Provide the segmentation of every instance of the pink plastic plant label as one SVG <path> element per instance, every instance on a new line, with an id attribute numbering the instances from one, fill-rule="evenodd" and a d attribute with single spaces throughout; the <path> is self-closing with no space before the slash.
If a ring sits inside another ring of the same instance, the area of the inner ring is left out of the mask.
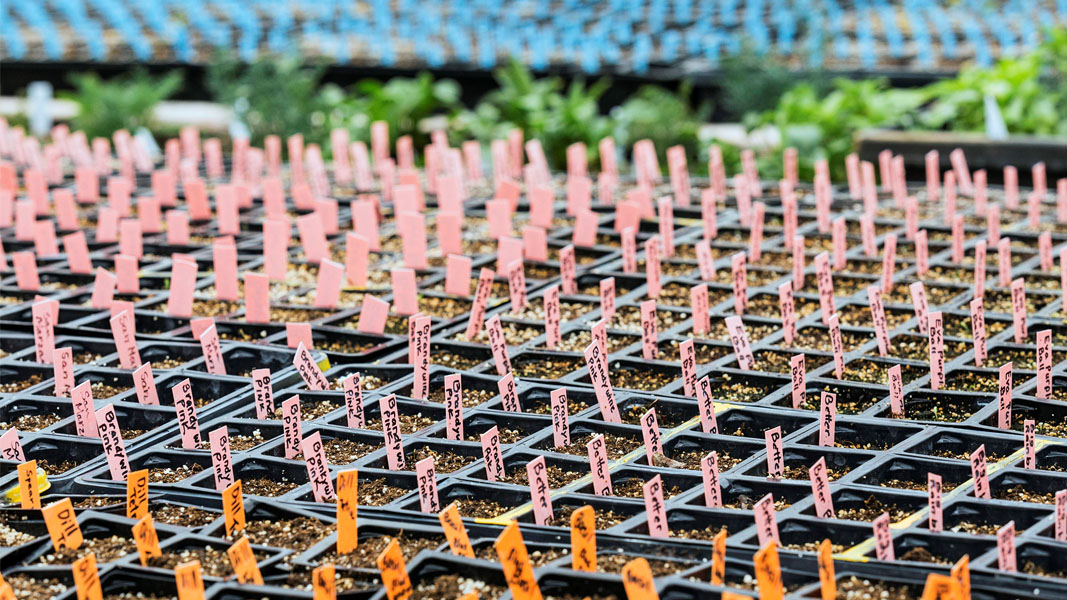
<path id="1" fill-rule="evenodd" d="M 436 473 L 434 461 L 434 457 L 431 456 L 416 462 L 416 472 L 420 504 L 420 510 L 424 513 L 437 513 L 441 511 L 436 479 Z"/>
<path id="2" fill-rule="evenodd" d="M 486 326 L 488 341 L 491 348 L 497 373 L 502 376 L 510 373 L 512 369 L 506 346 L 506 341 L 499 315 L 495 315 L 486 320 Z"/>
<path id="3" fill-rule="evenodd" d="M 606 421 L 616 423 L 621 423 L 621 417 L 616 403 L 614 391 L 610 383 L 607 360 L 598 344 L 594 341 L 583 351 L 592 384 L 596 395 L 602 418 Z"/>
<path id="4" fill-rule="evenodd" d="M 747 307 L 748 302 L 747 295 L 747 273 L 746 258 L 744 252 L 737 252 L 731 256 L 732 281 L 734 301 L 734 310 L 737 315 L 743 315 Z"/>
<path id="5" fill-rule="evenodd" d="M 909 284 L 909 290 L 918 324 L 920 332 L 925 334 L 928 333 L 928 307 L 926 298 L 925 289 L 921 281 L 917 281 Z"/>
<path id="6" fill-rule="evenodd" d="M 1007 523 L 996 531 L 997 544 L 997 552 L 998 566 L 999 570 L 1007 572 L 1017 572 L 1015 538 L 1016 534 L 1014 520 Z"/>
<path id="7" fill-rule="evenodd" d="M 1051 346 L 1052 332 L 1049 328 L 1036 333 L 1036 353 L 1037 385 L 1035 391 L 1036 397 L 1044 399 L 1052 399 L 1052 353 Z"/>
<path id="8" fill-rule="evenodd" d="M 654 408 L 651 408 L 643 414 L 640 420 L 647 461 L 649 465 L 655 465 L 655 455 L 663 453 L 662 442 L 662 438 L 659 429 L 658 422 Z"/>
<path id="9" fill-rule="evenodd" d="M 495 426 L 480 435 L 480 440 L 483 453 L 483 459 L 485 466 L 486 479 L 493 482 L 499 481 L 504 475 L 504 467 L 500 445 L 498 427 Z"/>
<path id="10" fill-rule="evenodd" d="M 504 410 L 517 413 L 522 411 L 514 378 L 514 373 L 509 373 L 497 381 L 498 390 Z"/>
<path id="11" fill-rule="evenodd" d="M 872 525 L 875 541 L 876 559 L 884 561 L 891 561 L 895 559 L 894 550 L 890 529 L 890 515 L 886 511 L 873 521 Z"/>
<path id="12" fill-rule="evenodd" d="M 1036 422 L 1032 419 L 1026 419 L 1023 424 L 1024 440 L 1024 460 L 1023 465 L 1025 469 L 1036 469 Z"/>
<path id="13" fill-rule="evenodd" d="M 986 453 L 984 444 L 981 444 L 970 456 L 970 462 L 972 477 L 974 484 L 974 496 L 978 498 L 991 499 L 991 495 L 988 478 L 987 461 Z"/>
<path id="14" fill-rule="evenodd" d="M 928 530 L 935 533 L 941 532 L 944 524 L 943 517 L 942 490 L 942 479 L 940 475 L 928 473 Z"/>
<path id="15" fill-rule="evenodd" d="M 262 420 L 272 419 L 275 410 L 270 369 L 266 368 L 253 370 L 251 374 L 252 378 L 254 397 L 257 419 Z"/>
<path id="16" fill-rule="evenodd" d="M 791 378 L 791 391 L 792 405 L 794 409 L 798 409 L 804 405 L 806 389 L 806 362 L 804 354 L 796 354 L 790 359 L 791 364 L 790 368 Z"/>
<path id="17" fill-rule="evenodd" d="M 829 255 L 825 252 L 821 252 L 814 259 L 816 273 L 817 285 L 820 298 L 820 304 L 822 323 L 828 325 L 830 317 L 836 311 L 834 299 L 834 292 L 831 272 L 829 262 Z"/>
<path id="18" fill-rule="evenodd" d="M 705 376 L 697 382 L 697 396 L 699 413 L 703 433 L 718 434 L 718 430 L 711 384 L 709 377 Z"/>
<path id="19" fill-rule="evenodd" d="M 553 285 L 544 292 L 543 297 L 545 320 L 546 342 L 546 347 L 552 351 L 561 342 L 561 313 L 559 295 L 559 285 Z"/>
<path id="20" fill-rule="evenodd" d="M 446 418 L 446 437 L 450 440 L 463 440 L 463 415 L 461 374 L 457 373 L 445 376 L 444 382 Z"/>
<path id="21" fill-rule="evenodd" d="M 528 463 L 526 467 L 530 490 L 535 522 L 539 525 L 547 525 L 553 520 L 553 509 L 550 494 L 548 474 L 544 456 L 539 456 Z"/>
<path id="22" fill-rule="evenodd" d="M 667 520 L 661 475 L 657 474 L 643 485 L 643 494 L 647 518 L 648 533 L 651 537 L 660 538 L 669 537 L 669 530 Z"/>
<path id="23" fill-rule="evenodd" d="M 429 396 L 430 342 L 431 316 L 421 316 L 414 319 L 414 350 L 413 354 L 414 376 L 412 396 L 416 399 L 425 399 Z"/>
<path id="24" fill-rule="evenodd" d="M 780 426 L 765 431 L 766 454 L 768 477 L 775 479 L 781 479 L 784 473 L 784 456 L 782 446 L 782 431 Z"/>
<path id="25" fill-rule="evenodd" d="M 999 368 L 998 377 L 998 428 L 1008 430 L 1011 425 L 1011 413 L 1013 386 L 1013 364 L 1009 362 Z"/>
<path id="26" fill-rule="evenodd" d="M 225 375 L 226 371 L 221 348 L 221 344 L 216 326 L 212 325 L 198 336 L 205 360 L 205 368 L 209 373 L 221 375 Z"/>
<path id="27" fill-rule="evenodd" d="M 179 426 L 183 448 L 189 450 L 199 449 L 201 439 L 192 387 L 189 379 L 185 379 L 171 388 L 172 399 Z"/>
<path id="28" fill-rule="evenodd" d="M 112 480 L 125 482 L 130 471 L 130 467 L 115 409 L 113 404 L 109 404 L 95 412 L 95 418 L 97 425 L 97 431 L 108 465 Z"/>
<path id="29" fill-rule="evenodd" d="M 473 340 L 481 330 L 483 323 L 485 313 L 492 290 L 492 286 L 495 275 L 493 271 L 483 267 L 480 272 L 479 279 L 476 289 L 474 301 L 472 306 L 466 334 L 467 340 Z"/>
<path id="30" fill-rule="evenodd" d="M 877 285 L 872 285 L 867 287 L 867 294 L 880 357 L 881 356 L 887 356 L 889 347 L 888 327 L 882 297 L 882 292 Z"/>
<path id="31" fill-rule="evenodd" d="M 891 414 L 898 417 L 904 417 L 904 403 L 902 373 L 902 366 L 898 364 L 891 367 L 888 371 L 888 382 L 890 390 L 890 400 Z"/>
<path id="32" fill-rule="evenodd" d="M 1024 343 L 1027 337 L 1027 313 L 1025 293 L 1025 283 L 1023 278 L 1017 278 L 1011 282 L 1011 301 L 1012 309 L 1014 341 L 1019 344 Z"/>
<path id="33" fill-rule="evenodd" d="M 691 397 L 695 396 L 697 380 L 696 355 L 694 346 L 695 342 L 691 339 L 687 339 L 679 344 L 679 356 L 681 364 L 684 394 Z"/>
<path id="34" fill-rule="evenodd" d="M 394 471 L 403 469 L 405 465 L 405 459 L 400 429 L 398 408 L 395 394 L 391 394 L 380 400 L 379 405 L 385 442 L 388 468 Z"/>
<path id="35" fill-rule="evenodd" d="M 814 500 L 814 508 L 816 516 L 822 519 L 829 519 L 835 517 L 831 494 L 827 468 L 825 457 L 820 457 L 816 463 L 809 468 L 809 479 L 811 483 L 812 493 Z"/>
<path id="36" fill-rule="evenodd" d="M 233 484 L 235 480 L 230 447 L 230 442 L 227 427 L 224 425 L 209 432 L 209 441 L 214 473 L 214 479 L 216 490 L 221 492 Z"/>
<path id="37" fill-rule="evenodd" d="M 735 352 L 739 368 L 746 370 L 750 370 L 755 363 L 754 357 L 741 317 L 734 315 L 725 318 L 726 328 Z"/>
<path id="38" fill-rule="evenodd" d="M 565 387 L 550 391 L 550 396 L 553 430 L 553 442 L 555 449 L 571 444 L 569 421 L 569 412 L 567 395 Z"/>
<path id="39" fill-rule="evenodd" d="M 701 336 L 707 334 L 710 330 L 709 302 L 708 287 L 705 282 L 690 288 L 690 296 L 692 315 L 692 330 L 694 335 Z"/>
<path id="40" fill-rule="evenodd" d="M 657 358 L 658 354 L 657 340 L 658 336 L 656 317 L 656 302 L 653 298 L 642 302 L 640 306 L 642 333 L 642 355 L 645 360 L 653 360 Z"/>
<path id="41" fill-rule="evenodd" d="M 705 505 L 710 508 L 717 508 L 722 506 L 722 497 L 721 486 L 717 461 L 717 455 L 715 451 L 711 452 L 701 460 L 701 466 L 705 501 Z"/>
<path id="42" fill-rule="evenodd" d="M 701 280 L 706 281 L 713 281 L 715 278 L 715 269 L 714 260 L 710 246 L 707 240 L 702 240 L 695 245 L 697 254 L 698 264 Z"/>
<path id="43" fill-rule="evenodd" d="M 661 291 L 660 241 L 657 236 L 653 236 L 644 243 L 646 266 L 646 272 L 647 294 L 648 298 L 658 298 Z"/>
<path id="44" fill-rule="evenodd" d="M 599 282 L 601 317 L 609 322 L 614 318 L 616 310 L 615 305 L 616 296 L 615 281 L 615 277 L 609 277 L 603 279 Z"/>
<path id="45" fill-rule="evenodd" d="M 139 404 L 159 406 L 158 392 L 154 380 L 152 368 L 150 363 L 144 363 L 133 372 L 133 380 Z"/>
<path id="46" fill-rule="evenodd" d="M 313 348 L 313 335 L 310 323 L 287 322 L 286 325 L 286 342 L 288 347 L 295 349 L 302 343 L 309 348 Z"/>
<path id="47" fill-rule="evenodd" d="M 778 286 L 778 293 L 780 310 L 783 322 L 782 327 L 786 345 L 791 346 L 797 335 L 796 322 L 796 314 L 792 283 L 790 282 L 784 282 Z"/>
<path id="48" fill-rule="evenodd" d="M 945 360 L 943 319 L 941 311 L 928 313 L 928 352 L 930 368 L 930 387 L 934 390 L 945 388 Z"/>
<path id="49" fill-rule="evenodd" d="M 96 420 L 94 402 L 91 389 L 91 382 L 85 381 L 74 388 L 71 396 L 77 435 L 84 437 L 98 437 L 98 425 Z"/>
<path id="50" fill-rule="evenodd" d="M 834 363 L 835 375 L 838 379 L 842 379 L 844 372 L 843 343 L 839 320 L 839 315 L 835 313 L 829 320 L 829 334 L 833 356 Z"/>
<path id="51" fill-rule="evenodd" d="M 121 368 L 132 370 L 138 368 L 142 363 L 136 342 L 133 315 L 132 311 L 124 311 L 111 317 L 110 324 L 115 344 L 119 355 Z"/>
<path id="52" fill-rule="evenodd" d="M 445 290 L 447 294 L 463 297 L 467 297 L 470 293 L 470 287 L 472 267 L 472 259 L 466 256 L 450 254 L 447 259 Z"/>
<path id="53" fill-rule="evenodd" d="M 779 533 L 776 519 L 774 501 L 772 493 L 768 493 L 757 502 L 754 506 L 754 518 L 757 529 L 758 540 L 761 547 L 770 542 L 779 543 Z"/>
<path id="54" fill-rule="evenodd" d="M 819 446 L 833 447 L 835 438 L 835 427 L 837 407 L 836 406 L 836 395 L 828 392 L 821 392 L 820 401 Z"/>
<path id="55" fill-rule="evenodd" d="M 53 351 L 51 361 L 53 366 L 54 378 L 54 395 L 57 397 L 70 397 L 72 391 L 75 385 L 74 370 L 73 352 L 72 348 L 67 347 L 65 348 L 57 348 Z"/>
<path id="56" fill-rule="evenodd" d="M 612 496 L 612 491 L 607 454 L 606 441 L 603 434 L 599 434 L 587 443 L 587 448 L 593 480 L 593 491 L 595 495 L 602 496 Z"/>

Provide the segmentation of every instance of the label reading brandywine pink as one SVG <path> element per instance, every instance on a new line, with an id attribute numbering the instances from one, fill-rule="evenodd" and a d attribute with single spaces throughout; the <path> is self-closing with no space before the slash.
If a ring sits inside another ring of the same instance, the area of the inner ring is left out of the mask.
<path id="1" fill-rule="evenodd" d="M 264 368 L 253 370 L 251 374 L 253 385 L 254 397 L 257 419 L 261 420 L 265 420 L 273 418 L 274 408 L 274 403 L 270 369 Z"/>
<path id="2" fill-rule="evenodd" d="M 1067 541 L 1067 489 L 1056 492 L 1055 499 L 1055 515 L 1054 536 L 1057 541 Z"/>
<path id="3" fill-rule="evenodd" d="M 293 459 L 301 453 L 300 445 L 302 437 L 300 396 L 294 396 L 282 403 L 282 414 L 285 457 L 285 459 Z"/>
<path id="4" fill-rule="evenodd" d="M 648 533 L 653 537 L 665 538 L 669 536 L 669 531 L 665 506 L 662 481 L 661 475 L 657 474 L 643 485 L 643 495 L 646 509 Z"/>
<path id="5" fill-rule="evenodd" d="M 591 382 L 594 388 L 602 418 L 609 422 L 620 423 L 621 419 L 617 406 L 614 393 L 609 377 L 607 360 L 598 344 L 593 342 L 584 351 L 584 355 Z"/>
<path id="6" fill-rule="evenodd" d="M 233 484 L 235 480 L 227 427 L 225 425 L 209 432 L 209 438 L 210 450 L 212 457 L 216 490 L 221 492 Z"/>
<path id="7" fill-rule="evenodd" d="M 316 502 L 328 502 L 336 497 L 334 486 L 320 432 L 316 431 L 301 441 L 301 450 L 303 454 L 310 484 L 311 484 L 314 498 Z"/>
<path id="8" fill-rule="evenodd" d="M 555 448 L 559 448 L 570 444 L 569 413 L 567 394 L 566 389 L 561 388 L 550 391 L 550 395 L 553 429 L 553 440 Z"/>
<path id="9" fill-rule="evenodd" d="M 902 368 L 900 364 L 892 366 L 888 371 L 888 380 L 890 391 L 891 414 L 899 418 L 904 416 L 904 404 L 902 374 Z"/>
<path id="10" fill-rule="evenodd" d="M 702 480 L 703 478 L 705 503 L 708 508 L 717 508 L 722 506 L 722 497 L 721 486 L 717 461 L 717 453 L 712 451 L 701 460 Z"/>
<path id="11" fill-rule="evenodd" d="M 405 465 L 405 459 L 399 425 L 399 413 L 395 394 L 391 394 L 380 400 L 379 405 L 387 454 L 388 469 L 395 471 L 403 469 Z"/>
<path id="12" fill-rule="evenodd" d="M 824 457 L 820 457 L 816 463 L 809 468 L 809 477 L 811 484 L 812 492 L 815 504 L 814 508 L 817 517 L 824 519 L 834 518 L 835 514 L 831 497 L 827 467 Z"/>
<path id="13" fill-rule="evenodd" d="M 553 520 L 553 509 L 550 494 L 548 474 L 544 456 L 539 456 L 526 465 L 535 521 L 538 525 L 547 525 Z"/>
<path id="14" fill-rule="evenodd" d="M 445 376 L 446 438 L 452 440 L 463 440 L 463 430 L 462 375 L 457 373 Z"/>
<path id="15" fill-rule="evenodd" d="M 936 533 L 942 531 L 943 527 L 942 494 L 942 479 L 940 475 L 928 473 L 928 530 Z"/>
<path id="16" fill-rule="evenodd" d="M 497 381 L 498 391 L 501 397 L 501 403 L 504 409 L 510 412 L 522 412 L 513 373 L 509 373 Z"/>
<path id="17" fill-rule="evenodd" d="M 754 357 L 741 317 L 733 315 L 725 318 L 726 327 L 737 358 L 738 366 L 744 370 L 750 370 L 755 363 Z"/>
<path id="18" fill-rule="evenodd" d="M 607 455 L 606 442 L 603 434 L 599 434 L 587 443 L 587 448 L 593 480 L 593 491 L 595 495 L 602 496 L 612 496 L 612 490 Z"/>
<path id="19" fill-rule="evenodd" d="M 185 379 L 171 388 L 172 398 L 179 426 L 182 442 L 182 448 L 188 450 L 199 449 L 201 439 L 191 383 L 189 379 Z"/>
<path id="20" fill-rule="evenodd" d="M 436 480 L 436 474 L 434 462 L 434 457 L 431 456 L 416 462 L 416 472 L 420 502 L 420 510 L 425 513 L 437 513 L 441 511 Z"/>
<path id="21" fill-rule="evenodd" d="M 96 412 L 95 416 L 98 429 L 98 433 L 108 463 L 110 475 L 114 481 L 126 481 L 130 468 L 116 412 L 113 404 L 109 404 Z"/>
<path id="22" fill-rule="evenodd" d="M 1013 385 L 1013 366 L 1012 362 L 1008 362 L 999 369 L 998 378 L 998 427 L 1001 429 L 1010 429 Z"/>
<path id="23" fill-rule="evenodd" d="M 426 399 L 429 395 L 430 340 L 431 316 L 421 316 L 414 319 L 414 350 L 413 361 L 414 365 L 413 398 L 418 399 Z"/>
<path id="24" fill-rule="evenodd" d="M 782 431 L 780 426 L 765 431 L 766 454 L 768 477 L 775 479 L 781 479 L 784 473 L 784 456 L 782 446 Z"/>

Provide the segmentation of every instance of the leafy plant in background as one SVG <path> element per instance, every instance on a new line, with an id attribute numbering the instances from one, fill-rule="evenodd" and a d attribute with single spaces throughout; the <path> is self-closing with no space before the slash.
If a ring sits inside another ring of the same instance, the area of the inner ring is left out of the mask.
<path id="1" fill-rule="evenodd" d="M 640 139 L 652 139 L 660 156 L 661 165 L 666 165 L 665 150 L 674 145 L 684 146 L 690 169 L 699 170 L 703 162 L 699 160 L 703 147 L 699 134 L 701 126 L 711 115 L 711 105 L 707 103 L 695 108 L 690 105 L 691 84 L 683 82 L 677 94 L 660 86 L 648 85 L 642 87 L 624 103 L 611 113 L 616 122 L 616 140 L 627 148 Z"/>
<path id="2" fill-rule="evenodd" d="M 308 142 L 323 142 L 322 132 L 326 122 L 322 98 L 318 92 L 320 80 L 325 67 L 321 65 L 307 65 L 297 56 L 263 56 L 251 63 L 241 63 L 233 55 L 221 54 L 207 67 L 206 84 L 216 100 L 233 108 L 238 119 L 247 126 L 252 142 L 257 145 L 262 144 L 265 137 L 272 134 L 282 135 L 303 134 Z"/>
<path id="3" fill-rule="evenodd" d="M 954 78 L 934 83 L 922 89 L 929 104 L 921 112 L 920 122 L 923 127 L 933 129 L 950 129 L 956 131 L 985 131 L 984 97 L 988 95 L 997 102 L 1009 133 L 1020 134 L 1067 135 L 1067 120 L 1063 119 L 1067 106 L 1067 29 L 1051 33 L 1049 40 L 1036 50 L 1016 58 L 1006 58 L 999 61 L 991 68 L 966 67 Z"/>
<path id="4" fill-rule="evenodd" d="M 527 67 L 514 60 L 494 72 L 499 88 L 486 95 L 474 109 L 458 113 L 452 120 L 454 142 L 472 137 L 486 143 L 494 139 L 503 139 L 513 127 L 521 129 L 527 139 L 541 139 L 547 160 L 553 168 L 563 168 L 566 163 L 566 147 L 573 143 L 582 141 L 586 144 L 591 162 L 598 160 L 598 141 L 611 134 L 613 127 L 612 119 L 600 114 L 598 101 L 610 84 L 604 78 L 588 86 L 583 80 L 575 80 L 565 89 L 562 80 L 556 77 L 535 79 Z"/>
<path id="5" fill-rule="evenodd" d="M 829 92 L 832 84 L 831 78 L 821 71 L 795 71 L 789 68 L 785 58 L 781 56 L 756 52 L 751 45 L 745 45 L 741 52 L 727 56 L 720 61 L 721 81 L 718 106 L 725 112 L 727 118 L 739 121 L 745 114 L 773 109 L 783 94 L 800 83 L 806 83 L 812 86 L 819 95 Z"/>
<path id="6" fill-rule="evenodd" d="M 419 149 L 429 143 L 430 119 L 437 116 L 446 117 L 458 110 L 461 90 L 458 83 L 447 78 L 435 81 L 431 73 L 423 72 L 412 78 L 395 77 L 384 83 L 370 79 L 361 81 L 355 85 L 349 94 L 337 85 L 327 85 L 322 89 L 321 98 L 327 117 L 327 130 L 337 127 L 348 129 L 354 139 L 370 141 L 370 122 L 385 121 L 389 126 L 390 137 L 394 140 L 398 137 L 408 135 L 412 137 L 414 146 Z"/>
<path id="7" fill-rule="evenodd" d="M 94 73 L 70 75 L 70 81 L 76 90 L 62 95 L 78 104 L 78 113 L 71 121 L 71 127 L 84 131 L 88 137 L 108 137 L 121 128 L 131 132 L 140 127 L 153 128 L 152 111 L 157 104 L 173 95 L 183 83 L 183 72 L 174 71 L 162 77 L 153 77 L 141 68 L 129 74 L 103 81 Z"/>
<path id="8" fill-rule="evenodd" d="M 875 79 L 855 81 L 843 79 L 834 79 L 832 91 L 821 97 L 810 84 L 798 85 L 784 94 L 775 109 L 761 114 L 746 116 L 746 125 L 750 128 L 772 124 L 780 132 L 783 147 L 793 146 L 798 149 L 800 177 L 810 179 L 814 176 L 814 163 L 821 158 L 828 159 L 832 178 L 840 180 L 844 175 L 844 159 L 853 149 L 855 133 L 863 128 L 913 124 L 915 110 L 922 103 L 923 95 L 921 91 L 889 88 L 886 81 Z"/>

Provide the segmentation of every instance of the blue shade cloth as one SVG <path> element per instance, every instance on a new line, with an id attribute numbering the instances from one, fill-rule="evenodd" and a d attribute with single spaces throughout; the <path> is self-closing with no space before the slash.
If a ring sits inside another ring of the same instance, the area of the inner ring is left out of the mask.
<path id="1" fill-rule="evenodd" d="M 265 53 L 301 53 L 341 64 L 486 69 L 512 56 L 539 70 L 555 67 L 640 74 L 661 68 L 698 72 L 714 69 L 722 57 L 750 49 L 761 54 L 776 53 L 810 68 L 881 70 L 955 68 L 964 60 L 987 66 L 1000 57 L 1029 50 L 1042 41 L 1046 24 L 1067 23 L 1067 0 L 1011 0 L 994 4 L 985 0 L 566 0 L 464 1 L 370 0 L 358 3 L 330 0 L 12 0 L 0 4 L 0 59 L 171 62 L 209 61 L 216 48 L 230 48 L 246 61 Z"/>

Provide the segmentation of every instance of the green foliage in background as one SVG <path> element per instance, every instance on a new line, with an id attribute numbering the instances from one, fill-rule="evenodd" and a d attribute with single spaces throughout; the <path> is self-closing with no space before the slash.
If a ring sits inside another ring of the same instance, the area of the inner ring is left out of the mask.
<path id="1" fill-rule="evenodd" d="M 635 141 L 650 139 L 654 142 L 662 166 L 666 165 L 666 149 L 679 144 L 684 147 L 690 169 L 698 170 L 703 162 L 699 160 L 704 145 L 699 137 L 700 128 L 711 116 L 711 106 L 707 102 L 695 108 L 690 104 L 691 85 L 684 81 L 677 93 L 661 87 L 652 85 L 643 86 L 623 104 L 611 113 L 616 121 L 616 142 L 624 148 L 630 149 Z"/>
<path id="2" fill-rule="evenodd" d="M 499 88 L 489 93 L 472 110 L 462 111 L 452 119 L 450 131 L 454 142 L 474 138 L 484 143 L 505 138 L 511 129 L 518 128 L 523 131 L 526 139 L 536 138 L 541 140 L 547 160 L 554 169 L 566 166 L 566 147 L 575 142 L 584 142 L 589 152 L 590 161 L 598 160 L 598 140 L 612 134 L 613 122 L 609 117 L 600 114 L 598 101 L 610 84 L 605 78 L 587 86 L 583 80 L 575 80 L 567 87 L 559 77 L 536 79 L 526 66 L 514 60 L 494 72 Z"/>
<path id="3" fill-rule="evenodd" d="M 162 77 L 153 77 L 143 70 L 139 69 L 129 74 L 102 81 L 95 73 L 70 75 L 70 80 L 75 90 L 61 96 L 73 100 L 78 106 L 78 113 L 71 121 L 71 127 L 84 131 L 88 137 L 109 137 L 118 129 L 126 129 L 132 133 L 139 127 L 152 128 L 152 109 L 161 101 L 171 97 L 183 83 L 183 72 L 174 71 Z"/>
<path id="4" fill-rule="evenodd" d="M 347 93 L 337 85 L 328 85 L 323 88 L 321 98 L 328 119 L 323 134 L 327 136 L 332 128 L 346 128 L 355 140 L 370 141 L 370 124 L 375 121 L 384 121 L 388 124 L 391 141 L 406 135 L 412 137 L 414 147 L 419 150 L 429 143 L 430 124 L 433 117 L 446 117 L 458 110 L 461 90 L 459 84 L 449 79 L 434 80 L 431 74 L 424 72 L 413 78 L 395 77 L 384 83 L 371 79 L 360 81 Z"/>
<path id="5" fill-rule="evenodd" d="M 297 56 L 264 56 L 251 63 L 241 63 L 233 55 L 221 54 L 207 67 L 206 84 L 216 100 L 233 108 L 237 118 L 247 126 L 253 144 L 261 145 L 265 137 L 272 134 L 286 136 L 298 133 L 303 134 L 308 142 L 321 142 L 321 132 L 326 120 L 322 99 L 318 92 L 320 80 L 325 69 L 324 65 L 307 65 Z"/>

